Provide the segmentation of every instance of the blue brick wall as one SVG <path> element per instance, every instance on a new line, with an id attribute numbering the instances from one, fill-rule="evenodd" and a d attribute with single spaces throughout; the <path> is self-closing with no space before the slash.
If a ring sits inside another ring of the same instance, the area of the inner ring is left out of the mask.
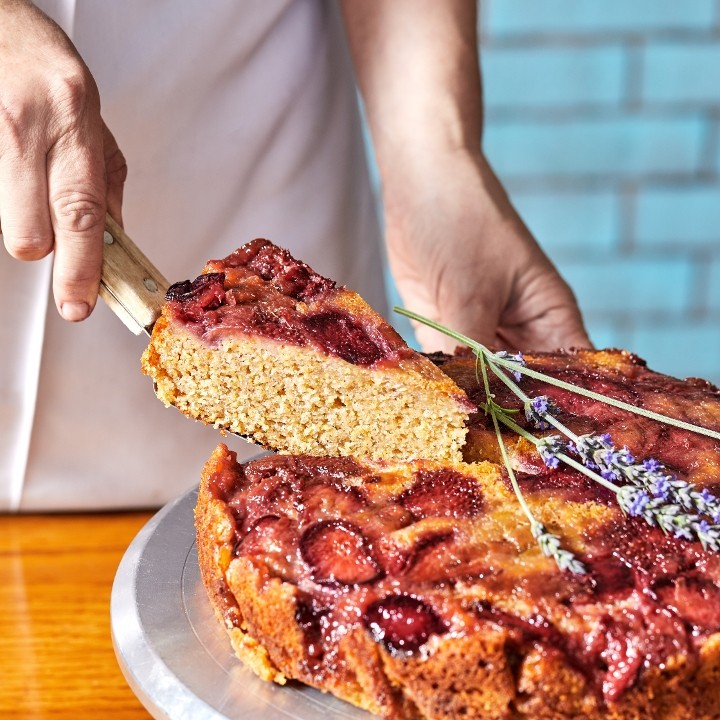
<path id="1" fill-rule="evenodd" d="M 574 288 L 597 346 L 623 346 L 646 358 L 652 368 L 679 376 L 702 376 L 720 384 L 720 0 L 481 0 L 480 41 L 486 109 L 485 150 L 530 228 Z"/>
<path id="2" fill-rule="evenodd" d="M 586 34 L 590 36 L 609 31 L 625 34 L 659 31 L 705 30 L 717 19 L 715 0 L 510 0 L 481 0 L 489 35 L 518 35 L 522 36 L 540 33 L 550 36 L 568 34 Z"/>
<path id="3" fill-rule="evenodd" d="M 680 117 L 658 118 L 629 114 L 625 117 L 562 119 L 543 118 L 538 120 L 502 118 L 490 118 L 486 124 L 485 141 L 486 153 L 506 180 L 546 177 L 564 178 L 609 176 L 622 177 L 635 177 L 644 175 L 689 174 L 697 171 L 701 165 L 706 122 L 698 114 L 684 114 Z M 493 81 L 487 78 L 487 96 L 492 97 Z"/>
<path id="4" fill-rule="evenodd" d="M 519 47 L 489 47 L 483 54 L 483 68 L 488 79 L 501 78 L 502 82 L 492 83 L 492 101 L 495 108 L 561 107 L 566 105 L 568 96 L 572 96 L 577 105 L 604 105 L 621 103 L 624 93 L 626 56 L 620 45 L 599 47 L 582 47 L 569 54 L 564 48 L 550 47 L 529 48 Z"/>

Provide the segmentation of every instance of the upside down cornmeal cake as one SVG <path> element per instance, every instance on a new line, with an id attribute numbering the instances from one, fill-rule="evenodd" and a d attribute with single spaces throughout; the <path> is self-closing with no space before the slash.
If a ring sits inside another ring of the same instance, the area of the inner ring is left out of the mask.
<path id="1" fill-rule="evenodd" d="M 238 656 L 261 678 L 279 683 L 300 680 L 386 718 L 561 718 L 671 720 L 720 718 L 720 442 L 686 425 L 720 431 L 720 399 L 716 388 L 700 380 L 681 381 L 652 372 L 636 357 L 620 351 L 582 351 L 509 358 L 503 353 L 481 361 L 469 350 L 426 358 L 412 351 L 365 303 L 266 241 L 254 241 L 222 261 L 210 262 L 197 281 L 174 285 L 142 363 L 163 400 L 202 420 L 239 431 L 282 453 L 241 465 L 225 445 L 219 445 L 203 469 L 196 516 L 200 569 L 212 604 Z M 675 427 L 542 381 L 539 373 L 687 424 Z M 505 378 L 486 370 L 505 362 Z"/>

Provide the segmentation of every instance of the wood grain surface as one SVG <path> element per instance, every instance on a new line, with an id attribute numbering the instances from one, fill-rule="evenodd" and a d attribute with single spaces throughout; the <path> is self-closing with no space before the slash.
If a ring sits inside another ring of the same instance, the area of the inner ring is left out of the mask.
<path id="1" fill-rule="evenodd" d="M 71 720 L 147 720 L 151 717 L 129 689 L 118 666 L 112 646 L 109 615 L 111 587 L 117 567 L 127 546 L 152 514 L 135 512 L 111 514 L 0 516 L 0 718 Z"/>

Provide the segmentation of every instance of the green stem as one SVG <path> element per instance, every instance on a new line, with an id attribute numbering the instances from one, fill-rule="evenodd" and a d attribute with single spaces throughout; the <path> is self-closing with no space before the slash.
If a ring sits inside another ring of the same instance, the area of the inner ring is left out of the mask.
<path id="1" fill-rule="evenodd" d="M 493 356 L 493 362 L 528 376 L 569 391 L 635 414 L 709 437 L 720 440 L 720 432 L 716 431 L 639 407 L 630 404 L 572 384 L 558 379 L 527 367 L 513 361 Z M 396 306 L 394 310 L 398 313 L 432 328 L 466 345 L 475 351 L 490 355 L 490 351 L 482 344 L 462 334 L 451 330 L 437 323 L 411 311 Z"/>
<path id="2" fill-rule="evenodd" d="M 505 446 L 499 426 L 497 416 L 493 408 L 490 413 L 503 459 L 506 468 L 514 491 L 518 500 L 532 527 L 538 524 L 524 498 L 520 489 Z"/>
<path id="3" fill-rule="evenodd" d="M 616 494 L 619 492 L 619 488 L 612 483 L 606 480 L 597 473 L 587 468 L 572 458 L 563 453 L 558 453 L 557 457 L 565 463 Z M 542 441 L 533 435 L 509 418 L 500 414 L 499 420 L 509 428 L 522 437 L 532 442 L 537 446 Z"/>
<path id="4" fill-rule="evenodd" d="M 526 405 L 531 404 L 532 400 L 520 387 L 503 372 L 494 366 L 495 358 L 491 360 L 488 357 L 487 362 L 489 366 L 500 380 L 505 383 L 512 392 L 517 395 L 520 400 Z M 576 444 L 579 440 L 578 436 L 549 413 L 543 415 L 543 419 L 562 433 L 568 437 Z"/>

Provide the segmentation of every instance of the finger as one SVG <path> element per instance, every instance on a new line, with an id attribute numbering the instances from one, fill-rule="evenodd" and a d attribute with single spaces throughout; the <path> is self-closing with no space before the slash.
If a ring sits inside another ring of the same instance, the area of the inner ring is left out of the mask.
<path id="1" fill-rule="evenodd" d="M 107 211 L 110 215 L 121 227 L 123 226 L 122 207 L 124 184 L 127 177 L 127 165 L 123 154 L 120 150 L 114 137 L 107 127 L 103 122 L 103 139 L 105 166 Z"/>
<path id="2" fill-rule="evenodd" d="M 105 191 L 105 171 L 102 150 L 102 129 L 98 121 L 98 126 L 83 133 L 79 131 L 62 138 L 52 149 L 48 158 L 48 190 L 55 241 L 53 288 L 56 304 L 62 316 L 69 321 L 82 320 L 90 314 L 96 303 L 102 262 L 102 239 L 106 206 Z"/>
<path id="3" fill-rule="evenodd" d="M 7 151 L 0 154 L 0 223 L 4 244 L 11 256 L 21 260 L 36 260 L 44 257 L 52 251 L 54 241 L 48 202 L 46 159 L 45 152 L 33 147 L 23 152 Z"/>

